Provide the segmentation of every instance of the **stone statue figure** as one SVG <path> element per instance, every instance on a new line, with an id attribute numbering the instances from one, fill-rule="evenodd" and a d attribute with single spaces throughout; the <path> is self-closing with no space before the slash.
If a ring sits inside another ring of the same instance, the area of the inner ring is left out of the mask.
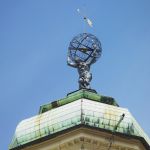
<path id="1" fill-rule="evenodd" d="M 92 79 L 92 73 L 90 73 L 90 64 L 85 62 L 84 62 L 77 60 L 79 59 L 75 60 L 75 63 L 71 61 L 69 57 L 68 56 L 67 64 L 72 67 L 77 68 L 79 75 L 79 81 L 78 79 L 79 85 L 79 89 L 90 89 L 90 82 Z"/>
<path id="2" fill-rule="evenodd" d="M 102 50 L 100 41 L 93 35 L 88 33 L 83 33 L 74 37 L 70 43 L 68 50 L 67 64 L 72 67 L 77 68 L 79 75 L 79 81 L 78 79 L 79 85 L 79 89 L 90 89 L 90 82 L 92 79 L 92 75 L 90 72 L 90 66 L 98 60 L 98 59 L 101 55 Z"/>

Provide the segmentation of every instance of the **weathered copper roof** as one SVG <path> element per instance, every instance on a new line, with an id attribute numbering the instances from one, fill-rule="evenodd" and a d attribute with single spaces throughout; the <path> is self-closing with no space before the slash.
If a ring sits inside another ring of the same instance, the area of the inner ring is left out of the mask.
<path id="1" fill-rule="evenodd" d="M 132 135 L 144 138 L 146 142 L 150 145 L 150 140 L 148 136 L 144 132 L 137 122 L 128 110 L 128 109 L 117 107 L 118 106 L 113 99 L 109 98 L 110 102 L 108 101 L 107 97 L 103 98 L 103 104 L 102 101 L 102 96 L 88 91 L 82 90 L 69 95 L 64 99 L 59 100 L 50 104 L 45 105 L 41 106 L 39 114 L 33 117 L 24 120 L 19 123 L 16 129 L 15 134 L 11 143 L 8 149 L 14 149 L 20 146 L 34 141 L 41 138 L 52 135 L 59 132 L 69 128 L 74 127 L 80 124 L 110 131 L 114 131 L 114 129 L 119 121 L 122 114 L 125 114 L 125 116 L 115 132 L 116 132 L 128 135 Z M 111 102 L 111 105 L 107 104 Z"/>
<path id="2" fill-rule="evenodd" d="M 85 98 L 95 101 L 108 104 L 110 105 L 119 106 L 115 100 L 114 98 L 106 96 L 103 96 L 96 93 L 96 91 L 83 89 L 81 90 L 79 90 L 68 94 L 65 98 L 57 100 L 58 101 L 53 101 L 52 103 L 43 105 L 40 107 L 39 114 L 55 108 L 58 107 L 59 107 L 68 103 L 72 102 L 81 98 Z"/>

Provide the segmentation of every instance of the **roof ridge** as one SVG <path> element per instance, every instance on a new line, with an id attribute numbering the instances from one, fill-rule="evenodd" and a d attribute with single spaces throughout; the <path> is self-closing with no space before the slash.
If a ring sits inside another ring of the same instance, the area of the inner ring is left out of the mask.
<path id="1" fill-rule="evenodd" d="M 82 90 L 78 90 L 67 94 L 67 96 L 65 98 L 59 99 L 55 101 L 53 101 L 50 103 L 40 106 L 39 113 L 40 114 L 46 112 L 50 110 L 64 105 L 72 102 L 82 98 L 86 98 L 93 101 L 97 101 L 98 102 L 107 104 L 119 107 L 119 106 L 115 100 L 114 98 L 107 96 L 99 95 L 95 90 L 89 89 L 91 90 L 85 89 L 80 89 Z"/>

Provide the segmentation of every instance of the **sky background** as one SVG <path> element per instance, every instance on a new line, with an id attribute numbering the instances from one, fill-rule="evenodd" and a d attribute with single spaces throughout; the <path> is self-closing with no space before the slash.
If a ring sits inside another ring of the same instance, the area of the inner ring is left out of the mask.
<path id="1" fill-rule="evenodd" d="M 96 90 L 99 94 L 114 97 L 120 106 L 128 109 L 150 137 L 150 48 L 150 0 L 63 0 L 0 0 L 0 104 L 0 150 L 8 150 L 8 145 L 11 141 L 17 125 L 21 120 L 37 115 L 40 105 L 65 97 L 67 93 L 71 92 L 78 89 L 78 75 L 76 69 L 67 66 L 66 62 L 68 45 L 74 36 L 80 33 L 84 32 L 84 24 L 83 20 L 78 14 L 76 10 L 79 8 L 84 11 L 93 22 L 93 28 L 86 27 L 86 32 L 92 33 L 98 37 L 102 44 L 103 51 L 102 56 L 92 67 L 93 79 L 91 83 L 92 88 Z"/>

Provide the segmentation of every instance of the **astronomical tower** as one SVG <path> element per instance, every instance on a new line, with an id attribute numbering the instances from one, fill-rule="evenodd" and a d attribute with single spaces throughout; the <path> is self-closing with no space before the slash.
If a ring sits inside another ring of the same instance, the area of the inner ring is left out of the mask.
<path id="1" fill-rule="evenodd" d="M 102 53 L 102 49 L 101 44 L 98 38 L 92 34 L 86 33 L 81 33 L 72 39 L 69 45 L 67 59 L 67 64 L 72 67 L 76 69 L 79 75 L 78 84 L 79 82 L 79 89 L 75 91 L 68 93 L 65 97 L 40 106 L 39 113 L 35 116 L 26 119 L 22 121 L 17 125 L 15 133 L 9 146 L 9 150 L 150 150 L 150 139 L 142 129 L 128 109 L 119 106 L 114 98 L 97 93 L 95 89 L 91 88 L 90 83 L 92 79 L 92 74 L 90 70 L 91 65 L 95 63 L 100 57 Z"/>

